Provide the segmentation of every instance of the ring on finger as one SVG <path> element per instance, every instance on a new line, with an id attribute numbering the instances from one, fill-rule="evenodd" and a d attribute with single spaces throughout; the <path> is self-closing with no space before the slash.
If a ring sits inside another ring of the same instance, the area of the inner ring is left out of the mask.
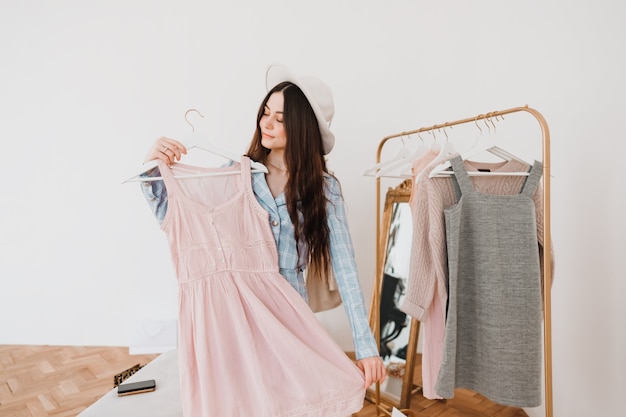
<path id="1" fill-rule="evenodd" d="M 168 151 L 170 149 L 165 146 L 163 146 L 161 152 L 164 153 Z"/>

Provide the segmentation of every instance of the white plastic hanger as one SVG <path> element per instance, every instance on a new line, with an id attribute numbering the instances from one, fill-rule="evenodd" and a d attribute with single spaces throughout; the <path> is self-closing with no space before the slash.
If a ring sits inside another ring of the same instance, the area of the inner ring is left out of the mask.
<path id="1" fill-rule="evenodd" d="M 191 112 L 195 112 L 201 117 L 205 117 L 196 109 L 190 109 L 185 112 L 185 121 L 192 127 L 192 133 L 185 136 L 181 141 L 188 151 L 194 148 L 209 152 L 236 162 L 240 160 L 241 156 L 220 148 L 212 144 L 207 137 L 203 134 L 195 132 L 195 128 L 192 123 L 188 120 L 187 115 Z M 122 183 L 131 182 L 140 182 L 161 180 L 163 177 L 142 177 L 141 175 L 147 172 L 157 166 L 157 160 L 152 160 L 143 164 L 141 172 L 126 180 Z M 230 175 L 242 172 L 238 170 L 221 170 L 221 171 L 184 175 L 175 175 L 174 178 L 193 178 L 211 176 Z M 251 172 L 259 172 L 268 173 L 268 169 L 263 164 L 251 160 Z"/>
<path id="2" fill-rule="evenodd" d="M 436 158 L 438 160 L 440 160 L 455 152 L 456 152 L 455 148 L 453 144 L 449 139 L 446 129 L 448 123 L 446 122 L 444 125 L 443 130 L 446 140 L 440 151 L 440 152 Z M 449 129 L 452 129 L 451 125 Z"/>
<path id="3" fill-rule="evenodd" d="M 418 133 L 418 137 L 420 138 L 422 146 L 421 146 L 413 153 L 407 157 L 406 157 L 404 161 L 400 161 L 380 171 L 376 176 L 379 177 L 387 177 L 412 179 L 416 176 L 416 182 L 421 176 L 421 172 L 416 174 L 413 172 L 415 160 L 422 157 L 429 151 L 423 139 Z M 438 152 L 437 156 L 432 160 L 445 160 L 445 157 L 456 152 L 453 145 L 449 140 L 448 135 L 445 129 L 448 126 L 444 126 L 444 133 L 446 137 L 446 141 L 443 146 L 439 146 L 436 135 L 433 128 L 428 132 L 434 137 L 430 149 Z"/>
<path id="4" fill-rule="evenodd" d="M 517 160 L 526 164 L 526 162 L 507 151 L 498 147 L 494 143 L 496 126 L 491 119 L 491 115 L 487 113 L 483 118 L 488 129 L 487 139 L 481 140 L 484 136 L 482 130 L 478 124 L 477 120 L 480 115 L 476 118 L 475 123 L 481 133 L 474 145 L 460 155 L 463 160 L 470 160 L 474 157 L 486 151 L 495 155 L 506 161 Z M 429 178 L 450 176 L 455 173 L 449 169 L 451 165 L 448 159 L 446 161 L 434 168 L 429 175 Z M 467 173 L 471 176 L 528 176 L 529 172 L 475 172 L 471 171 Z M 493 134 L 487 122 L 487 119 L 493 126 Z"/>
<path id="5" fill-rule="evenodd" d="M 516 160 L 527 164 L 527 162 L 507 151 L 495 145 L 496 141 L 495 142 L 496 127 L 489 113 L 484 118 L 484 122 L 487 128 L 488 133 L 486 138 L 477 122 L 475 122 L 481 134 L 477 139 L 472 147 L 465 151 L 461 155 L 464 160 L 470 160 L 474 157 L 486 151 L 495 155 L 507 161 Z M 493 133 L 488 123 L 488 121 L 493 127 Z"/>
<path id="6" fill-rule="evenodd" d="M 450 155 L 451 155 L 457 152 L 453 144 L 449 139 L 448 135 L 446 131 L 447 123 L 445 123 L 443 131 L 445 135 L 446 139 L 438 154 L 430 163 L 447 161 Z M 415 181 L 418 182 L 422 177 L 423 171 L 418 173 L 415 177 Z M 449 129 L 452 129 L 451 125 Z M 434 137 L 434 131 L 433 134 Z"/>
<path id="7" fill-rule="evenodd" d="M 428 148 L 418 131 L 418 136 L 420 140 L 416 149 L 412 152 L 399 159 L 390 162 L 379 169 L 375 176 L 378 178 L 381 177 L 392 177 L 394 178 L 401 177 L 403 172 L 411 169 L 414 160 L 425 154 Z"/>
<path id="8" fill-rule="evenodd" d="M 402 137 L 402 145 L 392 157 L 386 160 L 373 165 L 368 168 L 362 172 L 362 176 L 376 176 L 379 170 L 398 161 L 402 161 L 411 154 L 410 150 L 406 145 L 406 143 Z"/>

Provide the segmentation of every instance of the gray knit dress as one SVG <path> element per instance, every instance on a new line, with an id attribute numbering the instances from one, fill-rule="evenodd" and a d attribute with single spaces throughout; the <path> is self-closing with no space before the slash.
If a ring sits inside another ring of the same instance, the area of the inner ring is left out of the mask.
<path id="1" fill-rule="evenodd" d="M 451 160 L 460 197 L 457 204 L 445 210 L 449 276 L 449 292 L 443 360 L 436 386 L 437 393 L 444 398 L 453 398 L 455 388 L 467 388 L 477 392 L 500 404 L 521 407 L 534 407 L 541 404 L 541 330 L 542 319 L 541 275 L 534 203 L 533 197 L 542 174 L 541 162 L 535 162 L 521 192 L 515 195 L 488 195 L 475 191 L 461 158 L 457 156 Z"/>

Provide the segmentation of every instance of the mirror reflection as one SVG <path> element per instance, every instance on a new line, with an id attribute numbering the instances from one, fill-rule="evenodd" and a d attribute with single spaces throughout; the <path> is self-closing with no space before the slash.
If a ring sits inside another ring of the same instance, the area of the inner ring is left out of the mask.
<path id="1" fill-rule="evenodd" d="M 408 332 L 404 331 L 410 321 L 405 313 L 399 309 L 405 295 L 406 282 L 408 278 L 412 232 L 412 221 L 408 203 L 393 203 L 383 270 L 383 275 L 380 304 L 380 353 L 384 360 L 406 360 L 406 346 L 408 342 Z"/>
<path id="2" fill-rule="evenodd" d="M 410 254 L 412 234 L 412 220 L 409 206 L 407 202 L 397 202 L 390 205 L 389 225 L 384 259 L 380 297 L 380 353 L 388 370 L 388 378 L 380 387 L 381 395 L 400 405 L 402 401 L 402 390 L 406 373 L 406 362 L 410 330 L 411 318 L 399 309 L 404 299 L 410 264 Z"/>
<path id="3" fill-rule="evenodd" d="M 413 225 L 409 202 L 412 181 L 408 180 L 396 187 L 388 189 L 382 215 L 380 240 L 377 252 L 379 262 L 376 282 L 379 287 L 379 305 L 371 307 L 373 312 L 378 310 L 379 318 L 378 322 L 380 339 L 380 353 L 386 365 L 388 377 L 380 386 L 380 400 L 389 405 L 400 408 L 408 407 L 411 394 L 420 388 L 413 384 L 413 379 L 419 322 L 415 320 L 399 309 L 405 298 L 410 265 Z M 371 390 L 376 390 L 374 385 Z"/>

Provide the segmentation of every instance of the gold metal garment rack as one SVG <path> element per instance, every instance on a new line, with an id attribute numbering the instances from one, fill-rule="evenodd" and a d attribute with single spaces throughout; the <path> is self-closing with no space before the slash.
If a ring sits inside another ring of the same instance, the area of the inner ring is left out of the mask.
<path id="1" fill-rule="evenodd" d="M 544 345 L 545 417 L 553 417 L 552 357 L 551 300 L 551 280 L 552 276 L 550 218 L 550 137 L 548 125 L 543 115 L 536 110 L 526 106 L 491 112 L 473 117 L 402 132 L 384 137 L 380 142 L 377 150 L 376 163 L 380 163 L 381 155 L 385 143 L 391 139 L 435 130 L 444 129 L 452 126 L 469 123 L 474 123 L 479 119 L 487 119 L 519 112 L 527 112 L 534 116 L 539 123 L 542 133 L 542 157 L 543 173 L 542 177 L 543 187 L 543 201 L 544 217 L 543 230 L 544 238 L 543 263 L 544 331 Z M 380 178 L 376 177 L 376 236 L 377 248 L 380 243 L 381 235 L 381 215 L 380 211 L 381 189 Z M 373 311 L 379 311 L 380 297 L 380 289 L 378 285 L 373 285 Z M 380 343 L 379 314 L 374 314 L 373 327 L 377 342 Z M 380 406 L 380 388 L 377 382 L 375 395 L 377 410 L 388 414 L 387 410 Z M 377 256 L 376 270 L 378 274 L 382 270 L 381 257 Z M 407 362 L 407 366 L 413 365 Z"/>

